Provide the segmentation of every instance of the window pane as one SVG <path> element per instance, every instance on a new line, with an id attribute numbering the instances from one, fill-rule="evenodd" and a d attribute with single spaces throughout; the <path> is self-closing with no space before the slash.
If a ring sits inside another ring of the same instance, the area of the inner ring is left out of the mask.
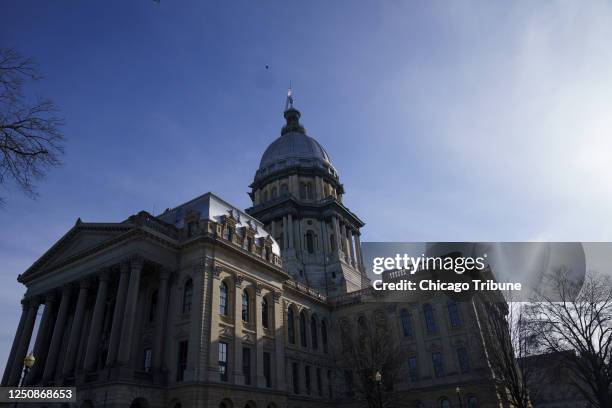
<path id="1" fill-rule="evenodd" d="M 443 377 L 444 375 L 444 370 L 443 365 L 442 354 L 438 352 L 434 352 L 433 354 L 432 352 L 432 361 L 434 369 L 434 373 L 435 377 Z"/>
<path id="2" fill-rule="evenodd" d="M 460 369 L 462 373 L 468 372 L 470 368 L 469 364 L 469 360 L 467 350 L 464 348 L 457 348 L 457 353 Z"/>
<path id="3" fill-rule="evenodd" d="M 411 324 L 410 315 L 407 310 L 402 310 L 400 315 L 403 333 L 404 336 L 407 337 L 412 336 L 412 328 Z"/>
<path id="4" fill-rule="evenodd" d="M 431 334 L 437 332 L 437 327 L 434 315 L 432 306 L 430 304 L 426 304 L 423 308 L 425 321 L 428 334 Z"/>
<path id="5" fill-rule="evenodd" d="M 456 302 L 449 302 L 447 306 L 448 306 L 449 319 L 451 324 L 451 328 L 456 328 L 460 327 L 461 323 L 458 306 Z"/>

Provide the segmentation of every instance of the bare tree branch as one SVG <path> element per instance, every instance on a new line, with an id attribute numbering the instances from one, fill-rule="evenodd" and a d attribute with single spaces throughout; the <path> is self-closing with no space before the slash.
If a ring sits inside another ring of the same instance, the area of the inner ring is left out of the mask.
<path id="1" fill-rule="evenodd" d="M 580 394 L 595 407 L 612 407 L 612 368 L 611 364 L 612 350 L 612 282 L 609 277 L 592 272 L 588 272 L 583 283 L 572 280 L 569 270 L 561 269 L 547 277 L 548 281 L 557 297 L 553 298 L 539 294 L 534 297 L 529 314 L 529 330 L 537 340 L 541 349 L 547 352 L 558 353 L 564 358 L 566 367 L 574 374 L 573 385 Z"/>
<path id="2" fill-rule="evenodd" d="M 37 65 L 30 59 L 22 57 L 18 52 L 12 49 L 2 49 L 0 53 L 0 186 L 5 186 L 10 183 L 16 184 L 22 191 L 32 197 L 36 197 L 35 181 L 43 178 L 49 168 L 61 165 L 60 158 L 63 153 L 63 135 L 60 129 L 64 123 L 62 119 L 57 116 L 58 110 L 52 101 L 45 99 L 30 102 L 24 97 L 23 88 L 26 80 L 37 80 L 41 78 L 39 74 Z"/>

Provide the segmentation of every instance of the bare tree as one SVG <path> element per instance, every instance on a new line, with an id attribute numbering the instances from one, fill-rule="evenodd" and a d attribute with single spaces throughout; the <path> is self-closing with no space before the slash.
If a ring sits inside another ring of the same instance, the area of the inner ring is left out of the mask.
<path id="1" fill-rule="evenodd" d="M 489 362 L 502 391 L 500 393 L 501 398 L 512 406 L 519 408 L 530 408 L 530 394 L 529 385 L 534 383 L 537 374 L 532 366 L 528 364 L 526 358 L 532 354 L 534 350 L 531 336 L 527 329 L 527 322 L 525 306 L 519 303 L 506 302 L 500 299 L 499 301 L 489 301 L 483 303 L 485 328 L 483 335 L 489 352 Z"/>
<path id="2" fill-rule="evenodd" d="M 573 375 L 571 383 L 581 395 L 595 407 L 612 407 L 612 282 L 609 277 L 593 272 L 587 273 L 584 282 L 574 279 L 567 269 L 561 269 L 548 276 L 550 294 L 539 294 L 534 297 L 529 313 L 529 329 L 533 334 L 539 345 L 544 351 L 558 353 L 565 361 L 565 365 Z"/>
<path id="3" fill-rule="evenodd" d="M 9 182 L 15 183 L 22 191 L 32 197 L 36 196 L 34 181 L 42 178 L 49 168 L 60 164 L 59 158 L 63 153 L 63 136 L 60 129 L 63 124 L 63 120 L 56 116 L 58 110 L 54 103 L 47 99 L 38 99 L 32 102 L 27 99 L 24 93 L 24 85 L 27 80 L 34 81 L 41 79 L 37 66 L 31 59 L 23 57 L 15 49 L 0 49 L 0 185 L 5 185 Z"/>
<path id="4" fill-rule="evenodd" d="M 335 358 L 342 375 L 349 384 L 347 391 L 353 399 L 364 401 L 369 408 L 380 408 L 392 406 L 394 402 L 394 384 L 397 380 L 400 373 L 402 359 L 402 350 L 388 325 L 386 314 L 383 310 L 378 310 L 373 313 L 373 317 L 370 321 L 365 315 L 359 317 L 355 330 L 346 318 L 340 321 L 340 331 L 339 342 L 334 349 Z M 376 373 L 380 373 L 380 379 L 376 378 Z"/>

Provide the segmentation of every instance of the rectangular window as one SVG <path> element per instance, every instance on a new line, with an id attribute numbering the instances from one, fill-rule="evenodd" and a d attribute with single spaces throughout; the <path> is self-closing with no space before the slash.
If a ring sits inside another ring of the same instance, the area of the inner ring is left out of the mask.
<path id="1" fill-rule="evenodd" d="M 417 381 L 419 376 L 418 373 L 418 363 L 417 356 L 413 356 L 409 357 L 408 362 L 409 373 L 411 381 Z"/>
<path id="2" fill-rule="evenodd" d="M 242 358 L 242 372 L 244 377 L 244 381 L 246 385 L 250 385 L 251 383 L 251 351 L 248 347 L 244 347 L 243 349 Z"/>
<path id="3" fill-rule="evenodd" d="M 457 328 L 461 326 L 461 322 L 458 305 L 456 302 L 448 302 L 447 306 L 448 310 L 450 323 L 452 328 Z"/>
<path id="4" fill-rule="evenodd" d="M 469 372 L 470 368 L 469 359 L 467 351 L 465 348 L 458 348 L 457 350 L 457 354 L 460 370 L 463 373 Z"/>
<path id="5" fill-rule="evenodd" d="M 187 367 L 188 347 L 188 341 L 184 340 L 179 342 L 178 346 L 177 367 L 177 381 L 183 381 L 185 373 Z"/>
<path id="6" fill-rule="evenodd" d="M 309 396 L 311 393 L 311 373 L 310 366 L 306 365 L 305 368 L 305 380 L 306 392 Z"/>
<path id="7" fill-rule="evenodd" d="M 444 375 L 444 371 L 442 354 L 439 352 L 435 352 L 433 353 L 432 354 L 432 361 L 434 370 L 434 374 L 436 378 L 443 377 Z"/>
<path id="8" fill-rule="evenodd" d="M 271 376 L 271 357 L 270 353 L 264 351 L 263 356 L 263 370 L 265 381 L 266 387 L 270 388 L 272 387 Z"/>
<path id="9" fill-rule="evenodd" d="M 218 360 L 220 376 L 221 381 L 228 381 L 228 344 L 220 341 L 219 346 L 219 350 Z"/>
<path id="10" fill-rule="evenodd" d="M 318 395 L 321 396 L 323 395 L 322 382 L 322 377 L 321 368 L 317 368 L 316 371 L 316 375 L 317 387 Z"/>
<path id="11" fill-rule="evenodd" d="M 150 372 L 151 370 L 152 350 L 151 348 L 146 348 L 145 350 L 144 348 L 143 366 L 143 370 L 146 372 Z"/>
<path id="12" fill-rule="evenodd" d="M 300 390 L 299 383 L 299 367 L 298 363 L 292 363 L 292 375 L 293 387 L 293 391 L 295 394 L 299 394 Z"/>

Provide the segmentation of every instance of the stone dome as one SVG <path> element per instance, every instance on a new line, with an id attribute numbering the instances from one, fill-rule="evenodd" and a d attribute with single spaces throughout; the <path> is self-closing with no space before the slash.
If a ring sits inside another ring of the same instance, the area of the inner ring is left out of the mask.
<path id="1" fill-rule="evenodd" d="M 334 177 L 338 176 L 332 164 L 329 156 L 325 149 L 313 138 L 307 135 L 305 130 L 299 122 L 300 112 L 296 109 L 292 107 L 285 111 L 284 115 L 287 122 L 283 128 L 280 136 L 267 147 L 261 159 L 256 178 L 262 177 L 290 167 L 316 167 L 321 168 Z"/>
<path id="2" fill-rule="evenodd" d="M 284 160 L 293 159 L 318 159 L 330 165 L 332 164 L 328 154 L 322 146 L 314 139 L 302 133 L 292 131 L 281 136 L 271 143 L 265 151 L 260 162 L 260 169 L 268 167 L 273 164 Z"/>

